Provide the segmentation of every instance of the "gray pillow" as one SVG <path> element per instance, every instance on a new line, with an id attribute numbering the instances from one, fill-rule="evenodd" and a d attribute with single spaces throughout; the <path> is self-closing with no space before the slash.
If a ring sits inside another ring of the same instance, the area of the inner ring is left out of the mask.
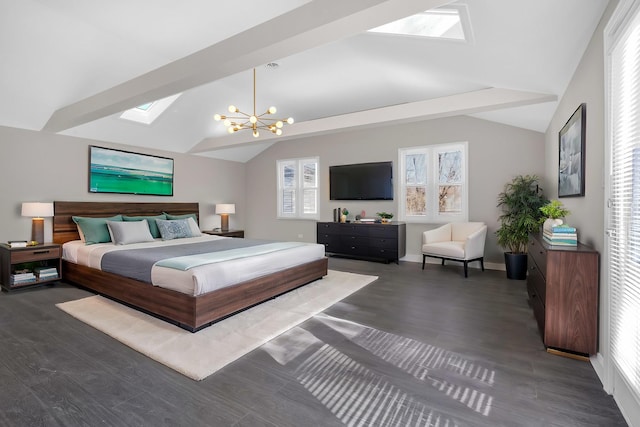
<path id="1" fill-rule="evenodd" d="M 121 245 L 151 241 L 155 240 L 151 234 L 147 220 L 144 219 L 141 221 L 123 222 L 107 221 L 107 225 L 111 234 L 114 244 Z"/>
<path id="2" fill-rule="evenodd" d="M 167 219 L 166 214 L 162 214 L 154 216 L 131 216 L 123 215 L 123 221 L 140 221 L 144 219 L 147 219 L 150 231 L 153 237 L 157 238 L 161 237 L 156 223 L 156 219 Z"/>
<path id="3" fill-rule="evenodd" d="M 162 238 L 164 240 L 170 240 L 179 238 L 183 238 L 192 237 L 192 232 L 187 219 L 169 220 L 165 220 L 157 219 L 156 222 Z"/>

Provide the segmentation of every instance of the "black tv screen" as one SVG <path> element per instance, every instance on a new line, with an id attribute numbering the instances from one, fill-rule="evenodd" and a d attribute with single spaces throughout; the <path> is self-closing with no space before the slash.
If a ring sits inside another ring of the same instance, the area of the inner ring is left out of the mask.
<path id="1" fill-rule="evenodd" d="M 393 200 L 392 161 L 384 162 L 331 166 L 329 169 L 330 179 L 330 200 Z"/>

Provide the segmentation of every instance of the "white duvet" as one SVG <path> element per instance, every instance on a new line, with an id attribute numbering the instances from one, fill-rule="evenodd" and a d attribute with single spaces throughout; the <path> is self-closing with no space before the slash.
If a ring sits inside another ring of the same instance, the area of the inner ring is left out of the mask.
<path id="1" fill-rule="evenodd" d="M 185 293 L 191 295 L 199 295 L 298 265 L 323 258 L 325 254 L 325 246 L 318 244 L 307 244 L 302 246 L 250 257 L 234 259 L 222 262 L 203 265 L 184 271 L 154 265 L 151 272 L 153 285 Z M 152 242 L 139 243 L 126 245 L 117 245 L 110 243 L 87 245 L 78 240 L 65 243 L 63 247 L 63 260 L 94 268 L 100 269 L 102 256 L 106 253 L 112 251 L 182 244 L 193 242 L 201 242 L 205 239 L 213 240 L 230 238 L 221 236 L 201 235 L 203 236 L 163 241 L 158 239 Z"/>

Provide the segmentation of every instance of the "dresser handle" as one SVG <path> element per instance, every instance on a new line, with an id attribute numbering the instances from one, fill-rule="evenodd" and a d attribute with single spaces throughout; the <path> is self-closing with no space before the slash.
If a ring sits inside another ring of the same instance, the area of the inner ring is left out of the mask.
<path id="1" fill-rule="evenodd" d="M 38 251 L 34 251 L 33 254 L 46 254 L 50 252 L 49 250 L 42 250 Z"/>

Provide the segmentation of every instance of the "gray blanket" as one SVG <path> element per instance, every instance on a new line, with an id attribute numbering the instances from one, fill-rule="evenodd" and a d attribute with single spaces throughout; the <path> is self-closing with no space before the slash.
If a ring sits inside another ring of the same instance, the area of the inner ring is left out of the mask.
<path id="1" fill-rule="evenodd" d="M 224 239 L 194 243 L 149 248 L 131 249 L 108 252 L 103 255 L 101 262 L 101 270 L 135 279 L 147 283 L 151 283 L 151 270 L 154 264 L 161 260 L 181 256 L 200 254 L 254 246 L 272 242 L 273 241 L 249 239 L 233 238 Z"/>

